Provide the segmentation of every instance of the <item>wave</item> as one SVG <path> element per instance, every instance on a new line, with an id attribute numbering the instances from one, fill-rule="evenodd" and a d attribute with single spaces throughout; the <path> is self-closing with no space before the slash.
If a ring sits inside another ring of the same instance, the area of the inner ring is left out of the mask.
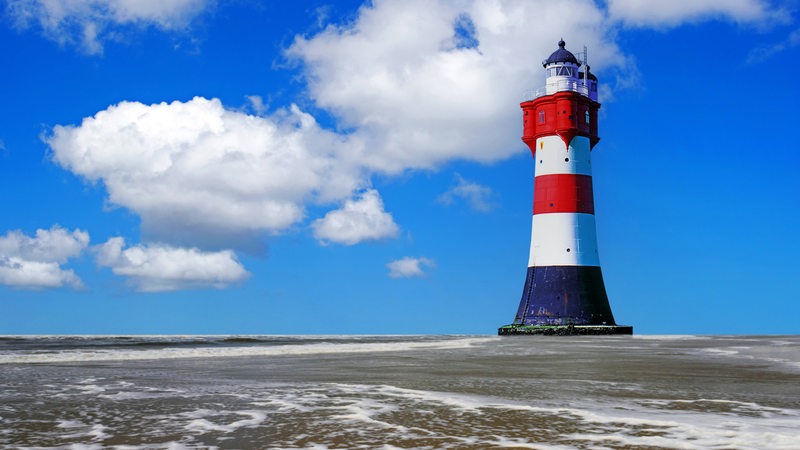
<path id="1" fill-rule="evenodd" d="M 266 340 L 258 338 L 250 337 L 240 337 L 233 337 L 225 338 L 221 339 L 220 342 L 225 343 L 259 343 L 266 342 Z"/>
<path id="2" fill-rule="evenodd" d="M 182 342 L 164 343 L 165 348 L 71 348 L 55 350 L 41 349 L 30 351 L 8 351 L 0 352 L 0 364 L 60 363 L 145 360 L 261 356 L 304 355 L 343 353 L 396 352 L 423 349 L 452 349 L 465 348 L 498 338 L 494 337 L 429 338 L 394 339 L 387 342 L 347 342 L 323 341 L 306 338 L 299 340 L 284 338 L 277 343 L 275 339 L 259 341 L 255 338 L 224 338 L 228 343 L 251 344 L 263 342 L 270 345 L 243 345 L 213 346 L 214 342 L 221 339 L 196 341 L 189 344 Z M 136 346 L 158 347 L 158 343 L 154 342 L 147 343 L 139 342 Z"/>

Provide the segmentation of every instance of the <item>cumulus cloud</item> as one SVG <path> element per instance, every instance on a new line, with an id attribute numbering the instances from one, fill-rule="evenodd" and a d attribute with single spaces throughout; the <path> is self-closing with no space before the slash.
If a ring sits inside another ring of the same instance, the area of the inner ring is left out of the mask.
<path id="1" fill-rule="evenodd" d="M 437 200 L 443 204 L 450 205 L 459 200 L 466 201 L 469 206 L 474 210 L 480 212 L 488 212 L 494 209 L 496 205 L 493 200 L 493 191 L 488 187 L 465 179 L 459 174 L 455 174 L 456 184 L 447 191 L 439 196 Z"/>
<path id="2" fill-rule="evenodd" d="M 120 237 L 115 237 L 94 248 L 98 265 L 111 268 L 112 272 L 117 275 L 128 277 L 133 285 L 140 291 L 151 292 L 210 287 L 223 288 L 246 279 L 250 275 L 239 262 L 233 252 L 229 250 L 213 252 L 204 252 L 196 248 L 181 248 L 160 244 L 143 244 L 125 248 L 125 240 Z"/>
<path id="3" fill-rule="evenodd" d="M 153 26 L 162 30 L 171 31 L 184 29 L 201 12 L 211 4 L 212 0 L 172 0 L 168 1 L 154 0 L 8 0 L 6 9 L 7 13 L 15 22 L 18 28 L 25 29 L 37 25 L 46 37 L 55 41 L 62 45 L 76 45 L 88 54 L 99 54 L 103 52 L 103 42 L 109 39 L 117 39 L 124 26 L 146 27 Z"/>
<path id="4" fill-rule="evenodd" d="M 425 275 L 424 268 L 430 268 L 435 266 L 434 262 L 428 258 L 422 257 L 415 258 L 411 257 L 405 257 L 398 260 L 392 261 L 386 265 L 389 270 L 388 276 L 392 278 L 398 278 L 421 277 Z"/>
<path id="5" fill-rule="evenodd" d="M 312 117 L 294 106 L 268 117 L 260 117 L 226 109 L 217 99 L 194 98 L 190 101 L 146 105 L 136 102 L 122 102 L 83 120 L 79 126 L 56 126 L 46 139 L 56 163 L 91 182 L 100 181 L 105 185 L 110 203 L 126 207 L 141 216 L 146 240 L 192 245 L 217 243 L 224 249 L 232 237 L 252 234 L 281 232 L 305 217 L 304 206 L 308 201 L 329 202 L 345 198 L 366 181 L 353 156 L 361 147 L 354 140 L 321 129 Z"/>
<path id="6" fill-rule="evenodd" d="M 82 288 L 82 282 L 71 269 L 65 269 L 61 266 L 71 259 L 79 256 L 89 244 L 89 233 L 78 229 L 70 231 L 56 225 L 47 230 L 38 228 L 34 237 L 26 236 L 20 230 L 10 231 L 4 236 L 0 236 L 0 284 L 20 288 L 34 289 L 53 288 L 68 286 L 75 288 Z"/>
<path id="7" fill-rule="evenodd" d="M 399 228 L 394 221 L 392 215 L 385 212 L 383 202 L 377 190 L 370 189 L 362 193 L 357 199 L 347 200 L 340 209 L 328 212 L 324 217 L 316 220 L 312 223 L 313 235 L 323 243 L 332 242 L 348 245 L 352 245 L 365 240 L 374 240 L 393 237 L 399 232 Z"/>
<path id="8" fill-rule="evenodd" d="M 595 71 L 628 64 L 605 28 L 605 14 L 591 0 L 537 1 L 524 0 L 459 2 L 423 0 L 381 0 L 362 7 L 356 19 L 343 25 L 331 25 L 313 36 L 297 37 L 286 53 L 287 57 L 299 63 L 307 80 L 308 94 L 318 106 L 331 112 L 344 128 L 352 129 L 370 151 L 363 155 L 363 164 L 372 169 L 394 174 L 409 168 L 432 168 L 455 159 L 489 162 L 503 159 L 524 148 L 519 141 L 519 102 L 523 92 L 545 84 L 541 61 L 554 50 L 561 35 L 568 39 L 568 47 L 578 51 L 584 43 L 591 48 Z"/>
<path id="9" fill-rule="evenodd" d="M 712 18 L 722 18 L 741 23 L 761 22 L 775 20 L 782 20 L 787 15 L 784 11 L 772 9 L 767 1 L 759 0 L 724 0 L 660 1 L 656 2 L 645 0 L 608 0 L 608 12 L 611 19 L 620 21 L 630 26 L 645 27 L 667 27 L 676 26 L 686 22 L 692 22 Z"/>
<path id="10" fill-rule="evenodd" d="M 355 19 L 341 24 L 332 24 L 312 35 L 298 36 L 286 52 L 288 58 L 298 63 L 307 81 L 307 93 L 317 106 L 332 113 L 342 127 L 351 130 L 370 150 L 362 156 L 364 165 L 372 169 L 394 174 L 412 168 L 432 169 L 452 160 L 491 162 L 504 159 L 524 148 L 519 141 L 519 102 L 524 92 L 545 84 L 541 61 L 554 51 L 560 36 L 567 40 L 567 48 L 578 54 L 587 45 L 593 71 L 601 77 L 601 102 L 612 97 L 614 89 L 626 89 L 637 85 L 638 72 L 633 61 L 620 50 L 616 41 L 618 23 L 659 27 L 718 17 L 745 23 L 761 23 L 784 19 L 788 13 L 762 0 L 709 0 L 683 1 L 611 0 L 607 3 L 590 0 L 499 0 L 495 1 L 377 0 L 361 7 Z"/>

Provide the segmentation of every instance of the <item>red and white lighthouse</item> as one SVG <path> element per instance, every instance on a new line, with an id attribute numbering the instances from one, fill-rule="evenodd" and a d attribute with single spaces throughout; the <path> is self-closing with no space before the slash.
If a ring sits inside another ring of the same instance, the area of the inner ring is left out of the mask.
<path id="1" fill-rule="evenodd" d="M 597 79 L 575 56 L 565 48 L 565 42 L 560 40 L 558 49 L 542 63 L 546 71 L 546 86 L 528 96 L 520 105 L 523 111 L 523 141 L 530 147 L 535 164 L 533 215 L 529 264 L 523 293 L 514 322 L 497 330 L 502 334 L 632 334 L 632 327 L 616 325 L 609 304 L 600 267 L 595 221 L 592 183 L 591 150 L 599 142 L 597 113 L 600 106 L 597 95 Z"/>

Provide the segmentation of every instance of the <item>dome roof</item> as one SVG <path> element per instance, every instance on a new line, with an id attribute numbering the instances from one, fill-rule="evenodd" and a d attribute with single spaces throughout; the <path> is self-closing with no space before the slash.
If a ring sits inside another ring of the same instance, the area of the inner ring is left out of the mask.
<path id="1" fill-rule="evenodd" d="M 547 66 L 548 64 L 562 62 L 572 63 L 581 66 L 574 54 L 569 51 L 565 49 L 565 43 L 562 38 L 558 43 L 559 48 L 554 52 L 543 62 L 543 66 Z"/>

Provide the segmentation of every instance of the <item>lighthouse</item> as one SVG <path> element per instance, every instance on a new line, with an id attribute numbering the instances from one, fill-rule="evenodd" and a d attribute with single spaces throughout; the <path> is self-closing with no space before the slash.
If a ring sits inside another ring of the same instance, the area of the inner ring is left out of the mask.
<path id="1" fill-rule="evenodd" d="M 542 63 L 547 75 L 545 86 L 528 94 L 520 105 L 523 113 L 523 140 L 529 147 L 534 159 L 534 193 L 530 250 L 526 280 L 514 323 L 498 328 L 498 334 L 552 334 L 561 335 L 632 334 L 632 327 L 617 325 L 612 314 L 601 271 L 597 241 L 592 181 L 591 152 L 598 142 L 598 82 L 586 63 L 585 49 L 582 62 L 565 47 L 565 42 L 561 39 L 556 50 Z"/>

